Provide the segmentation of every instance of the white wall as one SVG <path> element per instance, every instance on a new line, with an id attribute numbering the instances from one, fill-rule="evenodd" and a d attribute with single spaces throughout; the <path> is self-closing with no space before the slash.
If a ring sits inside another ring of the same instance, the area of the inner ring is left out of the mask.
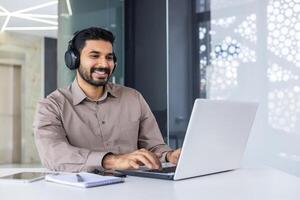
<path id="1" fill-rule="evenodd" d="M 9 65 L 5 65 L 0 63 L 0 91 L 3 93 L 0 97 L 0 163 L 7 163 L 20 162 L 21 160 L 21 109 L 20 100 L 21 95 L 20 91 L 21 83 L 21 70 L 20 66 Z"/>
<path id="2" fill-rule="evenodd" d="M 0 35 L 0 63 L 7 65 L 19 65 L 21 68 L 21 101 L 19 102 L 21 109 L 21 143 L 19 148 L 21 148 L 21 163 L 35 163 L 40 162 L 34 142 L 32 126 L 35 110 L 37 103 L 43 96 L 43 90 L 42 86 L 43 78 L 42 74 L 44 66 L 41 54 L 42 54 L 42 48 L 43 38 L 38 36 L 32 36 L 23 34 L 2 32 Z M 8 130 L 12 127 L 7 124 L 2 124 L 0 135 L 5 138 L 10 132 L 4 130 Z M 9 108 L 13 102 L 9 102 L 4 104 Z M 8 83 L 0 80 L 0 84 L 10 84 Z M 2 90 L 0 95 L 7 95 Z M 14 91 L 17 88 L 11 87 Z"/>

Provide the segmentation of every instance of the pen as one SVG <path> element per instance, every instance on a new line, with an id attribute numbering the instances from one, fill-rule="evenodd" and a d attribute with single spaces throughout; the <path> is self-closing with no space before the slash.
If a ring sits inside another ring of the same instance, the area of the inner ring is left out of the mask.
<path id="1" fill-rule="evenodd" d="M 84 181 L 83 177 L 79 174 L 76 174 L 77 182 L 84 182 Z"/>

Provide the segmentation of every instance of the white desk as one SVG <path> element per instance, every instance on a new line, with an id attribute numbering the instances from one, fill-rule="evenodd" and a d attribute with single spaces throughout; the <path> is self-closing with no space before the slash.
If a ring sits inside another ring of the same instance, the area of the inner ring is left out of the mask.
<path id="1" fill-rule="evenodd" d="M 240 169 L 234 171 L 218 174 L 179 181 L 171 181 L 155 179 L 132 177 L 126 178 L 125 183 L 85 189 L 73 187 L 42 181 L 25 184 L 7 183 L 0 183 L 0 200 L 17 200 L 24 199 L 37 200 L 35 199 L 44 200 L 77 200 L 81 199 L 94 200 L 119 200 L 123 199 L 140 200 L 154 200 L 158 199 L 171 200 L 189 200 L 194 199 L 209 200 L 213 199 L 218 200 L 300 200 L 300 178 L 296 177 L 274 169 Z M 21 169 L 8 169 L 0 168 L 0 175 L 11 174 L 12 172 L 25 171 L 33 171 L 33 168 Z M 43 171 L 43 169 L 34 169 L 34 171 Z"/>

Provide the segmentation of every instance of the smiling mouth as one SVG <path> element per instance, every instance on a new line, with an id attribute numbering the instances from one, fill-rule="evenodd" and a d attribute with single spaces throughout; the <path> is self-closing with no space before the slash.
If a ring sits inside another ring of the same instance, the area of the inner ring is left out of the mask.
<path id="1" fill-rule="evenodd" d="M 102 71 L 94 71 L 92 74 L 93 78 L 101 79 L 102 78 L 107 78 L 108 76 L 108 74 L 106 72 Z"/>
<path id="2" fill-rule="evenodd" d="M 108 76 L 107 72 L 103 71 L 99 71 L 97 70 L 92 73 L 95 73 L 99 75 L 103 75 L 107 74 Z"/>
<path id="3" fill-rule="evenodd" d="M 107 78 L 109 76 L 110 70 L 111 69 L 105 68 L 97 68 L 99 69 L 94 68 L 90 71 L 92 72 L 92 76 L 95 78 Z"/>

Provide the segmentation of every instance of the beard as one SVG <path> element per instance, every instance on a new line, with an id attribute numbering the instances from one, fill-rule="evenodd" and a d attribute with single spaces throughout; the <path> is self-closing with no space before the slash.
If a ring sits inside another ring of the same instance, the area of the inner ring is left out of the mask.
<path id="1" fill-rule="evenodd" d="M 88 83 L 92 85 L 97 87 L 104 86 L 106 85 L 110 78 L 111 74 L 111 72 L 110 68 L 104 67 L 92 67 L 89 72 L 86 70 L 81 66 L 78 69 L 79 73 L 82 78 L 83 79 Z M 94 72 L 97 71 L 103 72 L 108 75 L 106 76 L 108 77 L 104 78 L 95 79 L 92 77 L 92 73 Z"/>

